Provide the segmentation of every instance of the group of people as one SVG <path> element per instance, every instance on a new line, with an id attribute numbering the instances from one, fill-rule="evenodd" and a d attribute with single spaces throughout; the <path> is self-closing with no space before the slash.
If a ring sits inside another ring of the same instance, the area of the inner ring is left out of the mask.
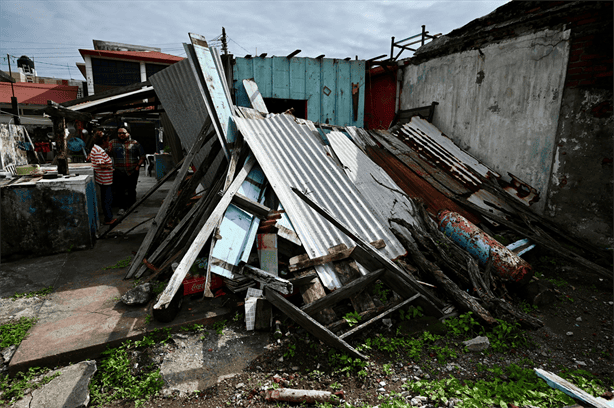
<path id="1" fill-rule="evenodd" d="M 123 127 L 117 130 L 117 138 L 107 142 L 103 130 L 94 131 L 94 144 L 88 157 L 93 166 L 96 182 L 100 189 L 105 226 L 117 223 L 117 219 L 113 218 L 112 206 L 120 207 L 118 215 L 124 215 L 126 210 L 136 202 L 136 189 L 140 168 L 146 157 L 143 147 L 135 140 L 131 138 L 127 128 Z"/>

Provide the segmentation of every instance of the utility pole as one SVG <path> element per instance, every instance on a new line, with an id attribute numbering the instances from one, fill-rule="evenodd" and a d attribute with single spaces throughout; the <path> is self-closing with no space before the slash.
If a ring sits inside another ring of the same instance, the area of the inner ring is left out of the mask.
<path id="1" fill-rule="evenodd" d="M 15 98 L 13 82 L 11 82 L 12 95 L 11 100 L 12 107 L 14 114 L 13 118 L 15 126 L 16 125 L 20 125 L 19 108 L 18 102 L 16 96 Z M 10 56 L 11 55 L 7 54 L 7 58 L 9 69 L 9 74 L 12 79 L 12 74 L 10 60 Z"/>
<path id="2" fill-rule="evenodd" d="M 228 54 L 227 41 L 225 29 L 226 28 L 222 27 L 222 35 L 221 39 L 222 43 L 222 50 L 224 55 L 226 55 Z"/>

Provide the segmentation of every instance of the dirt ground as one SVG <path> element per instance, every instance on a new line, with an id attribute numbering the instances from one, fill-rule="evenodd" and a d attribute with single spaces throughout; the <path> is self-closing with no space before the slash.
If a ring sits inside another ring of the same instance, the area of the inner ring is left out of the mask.
<path id="1" fill-rule="evenodd" d="M 215 386 L 187 396 L 169 395 L 145 403 L 144 407 L 173 407 L 192 406 L 215 407 L 237 406 L 252 407 L 290 406 L 293 404 L 265 401 L 266 389 L 287 388 L 337 392 L 342 401 L 355 406 L 376 406 L 381 403 L 378 397 L 393 392 L 403 393 L 407 400 L 415 396 L 401 387 L 406 381 L 431 380 L 453 377 L 463 380 L 492 379 L 493 374 L 486 369 L 514 364 L 526 368 L 539 368 L 559 374 L 567 370 L 580 369 L 588 371 L 611 386 L 614 386 L 613 363 L 613 318 L 614 302 L 612 284 L 573 266 L 566 265 L 536 253 L 531 260 L 539 278 L 553 288 L 556 296 L 552 303 L 537 308 L 512 295 L 514 304 L 519 305 L 544 322 L 546 326 L 538 330 L 526 332 L 526 341 L 503 352 L 493 352 L 491 348 L 481 352 L 466 352 L 461 342 L 477 335 L 477 331 L 466 338 L 444 336 L 434 344 L 450 352 L 441 361 L 434 352 L 424 352 L 412 358 L 403 350 L 384 352 L 373 349 L 363 351 L 370 359 L 360 376 L 350 362 L 341 362 L 338 355 L 290 320 L 280 315 L 283 337 L 276 340 L 272 332 L 269 350 L 238 375 L 221 381 Z M 380 323 L 370 330 L 350 339 L 349 343 L 356 347 L 369 339 L 393 336 L 400 333 L 407 336 L 420 336 L 425 329 L 441 334 L 441 326 L 428 317 L 406 321 L 397 313 L 388 324 Z M 135 403 L 119 400 L 107 407 L 132 407 Z M 512 343 L 519 339 L 513 336 L 502 340 Z M 244 330 L 237 324 L 227 330 Z M 439 407 L 424 400 L 423 406 Z"/>

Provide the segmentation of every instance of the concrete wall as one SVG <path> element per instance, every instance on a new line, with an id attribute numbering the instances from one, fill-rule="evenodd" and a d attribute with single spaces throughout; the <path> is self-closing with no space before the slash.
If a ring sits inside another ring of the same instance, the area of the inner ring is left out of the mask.
<path id="1" fill-rule="evenodd" d="M 545 215 L 591 241 L 606 246 L 612 246 L 613 183 L 612 178 L 612 137 L 613 121 L 611 112 L 603 112 L 598 108 L 609 105 L 611 110 L 612 92 L 607 90 L 591 90 L 575 88 L 566 90 L 561 109 L 560 134 L 554 149 L 554 161 Z"/>
<path id="2" fill-rule="evenodd" d="M 26 151 L 19 148 L 18 143 L 28 143 L 27 132 L 24 127 L 25 126 L 9 124 L 0 124 L 0 171 L 7 166 L 12 165 L 23 165 L 28 163 Z"/>
<path id="3" fill-rule="evenodd" d="M 96 203 L 95 183 L 92 176 L 83 175 L 72 177 L 17 184 L 1 188 L 1 254 L 3 258 L 14 256 L 38 256 L 80 249 L 91 248 L 94 244 L 96 230 L 98 222 L 98 213 Z"/>
<path id="4" fill-rule="evenodd" d="M 418 64 L 405 67 L 401 97 L 401 109 L 408 109 L 428 105 L 433 101 L 440 102 L 435 111 L 433 123 L 465 150 L 497 171 L 504 177 L 510 172 L 539 190 L 543 197 L 547 191 L 552 164 L 554 146 L 569 51 L 569 31 L 545 30 L 510 39 L 475 50 L 452 54 Z M 538 210 L 543 210 L 545 199 L 535 204 Z"/>

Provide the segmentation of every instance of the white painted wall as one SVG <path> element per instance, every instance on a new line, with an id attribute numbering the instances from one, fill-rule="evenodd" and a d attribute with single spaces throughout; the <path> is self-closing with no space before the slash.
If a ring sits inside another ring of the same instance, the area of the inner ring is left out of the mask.
<path id="1" fill-rule="evenodd" d="M 404 70 L 401 109 L 408 109 L 428 105 L 433 101 L 440 102 L 435 111 L 433 124 L 468 152 L 506 177 L 510 172 L 539 190 L 542 198 L 535 206 L 537 211 L 543 212 L 552 166 L 558 120 L 569 52 L 569 31 L 544 30 L 536 33 L 490 45 L 480 50 L 474 50 L 433 59 L 418 65 L 408 65 Z"/>

